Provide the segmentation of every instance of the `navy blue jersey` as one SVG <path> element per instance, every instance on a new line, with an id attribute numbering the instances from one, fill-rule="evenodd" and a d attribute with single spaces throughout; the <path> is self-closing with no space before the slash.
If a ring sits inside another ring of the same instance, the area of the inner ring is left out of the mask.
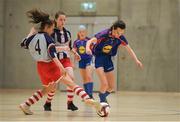
<path id="1" fill-rule="evenodd" d="M 86 47 L 87 41 L 90 39 L 88 38 L 87 38 L 83 40 L 75 40 L 73 45 L 73 49 L 74 47 L 78 53 L 81 57 L 81 59 L 93 58 L 92 57 L 92 56 L 87 54 L 86 51 Z"/>
<path id="2" fill-rule="evenodd" d="M 21 46 L 25 47 L 24 48 L 29 50 L 31 55 L 36 61 L 40 61 L 47 62 L 51 61 L 52 58 L 56 57 L 56 52 L 55 45 L 53 40 L 48 34 L 43 32 L 40 32 L 36 34 L 31 36 L 23 41 L 23 43 L 21 43 Z"/>
<path id="3" fill-rule="evenodd" d="M 114 56 L 118 53 L 117 52 L 119 45 L 127 45 L 128 43 L 128 42 L 125 37 L 126 36 L 122 35 L 118 38 L 112 37 L 110 29 L 105 29 L 107 30 L 104 30 L 96 34 L 95 37 L 96 37 L 98 41 L 97 42 L 93 48 L 93 54 L 97 56 L 100 55 L 105 55 Z"/>

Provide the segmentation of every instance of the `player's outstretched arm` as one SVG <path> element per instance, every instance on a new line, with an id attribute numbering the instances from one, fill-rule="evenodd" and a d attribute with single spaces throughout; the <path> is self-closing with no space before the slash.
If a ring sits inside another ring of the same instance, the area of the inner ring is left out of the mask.
<path id="1" fill-rule="evenodd" d="M 29 34 L 24 38 L 23 39 L 20 44 L 20 46 L 24 48 L 24 49 L 28 49 L 28 47 L 26 43 L 27 43 L 28 38 L 32 36 L 37 33 L 37 32 L 33 26 L 30 30 Z"/>
<path id="2" fill-rule="evenodd" d="M 86 48 L 86 53 L 92 55 L 92 50 L 91 52 L 90 45 L 93 43 L 97 43 L 97 39 L 98 38 L 95 37 L 91 38 L 91 39 L 87 41 Z"/>
<path id="3" fill-rule="evenodd" d="M 66 74 L 66 70 L 65 69 L 57 57 L 55 57 L 52 59 L 62 72 L 63 76 L 64 75 Z"/>
<path id="4" fill-rule="evenodd" d="M 26 38 L 28 38 L 33 35 L 37 33 L 37 31 L 33 26 L 30 30 L 30 31 Z"/>
<path id="5" fill-rule="evenodd" d="M 81 57 L 80 56 L 74 48 L 72 48 L 71 51 L 74 55 L 76 60 L 79 61 L 81 60 Z"/>
<path id="6" fill-rule="evenodd" d="M 76 48 L 72 48 L 72 51 L 74 55 L 76 61 L 80 61 L 81 59 L 81 57 L 78 53 Z"/>
<path id="7" fill-rule="evenodd" d="M 143 68 L 143 63 L 142 65 L 141 61 L 139 61 L 135 53 L 132 48 L 128 45 L 125 46 L 125 47 L 129 54 L 133 59 L 136 63 L 138 67 Z"/>

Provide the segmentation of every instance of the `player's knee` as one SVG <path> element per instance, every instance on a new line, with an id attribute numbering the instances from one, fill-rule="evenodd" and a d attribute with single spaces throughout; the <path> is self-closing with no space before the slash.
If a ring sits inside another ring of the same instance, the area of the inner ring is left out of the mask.
<path id="1" fill-rule="evenodd" d="M 42 90 L 42 94 L 45 95 L 49 92 L 51 91 L 46 87 L 45 86 Z"/>
<path id="2" fill-rule="evenodd" d="M 85 80 L 88 81 L 86 82 L 92 81 L 91 78 L 91 76 L 86 76 Z"/>
<path id="3" fill-rule="evenodd" d="M 71 79 L 74 83 L 74 78 L 75 80 L 74 76 L 70 76 Z"/>
<path id="4" fill-rule="evenodd" d="M 107 89 L 108 87 L 108 83 L 106 82 L 102 82 L 101 85 L 104 89 Z"/>

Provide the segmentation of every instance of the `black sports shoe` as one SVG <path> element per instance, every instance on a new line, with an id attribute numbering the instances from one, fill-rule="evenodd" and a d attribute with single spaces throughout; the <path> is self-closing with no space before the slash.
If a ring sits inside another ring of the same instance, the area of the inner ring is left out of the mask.
<path id="1" fill-rule="evenodd" d="M 93 95 L 89 95 L 90 98 L 94 100 L 94 99 Z"/>
<path id="2" fill-rule="evenodd" d="M 45 103 L 44 106 L 44 111 L 52 111 L 51 107 L 51 103 Z"/>
<path id="3" fill-rule="evenodd" d="M 67 109 L 70 110 L 74 111 L 78 110 L 78 107 L 75 106 L 72 101 L 69 101 L 67 104 Z"/>

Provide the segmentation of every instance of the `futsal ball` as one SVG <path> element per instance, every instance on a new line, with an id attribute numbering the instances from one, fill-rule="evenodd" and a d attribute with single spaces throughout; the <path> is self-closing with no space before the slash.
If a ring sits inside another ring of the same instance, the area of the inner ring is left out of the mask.
<path id="1" fill-rule="evenodd" d="M 101 117 L 107 117 L 109 115 L 110 111 L 110 107 L 107 103 L 103 102 L 99 104 L 101 104 L 101 106 L 102 106 L 100 111 L 97 111 L 97 114 Z"/>

